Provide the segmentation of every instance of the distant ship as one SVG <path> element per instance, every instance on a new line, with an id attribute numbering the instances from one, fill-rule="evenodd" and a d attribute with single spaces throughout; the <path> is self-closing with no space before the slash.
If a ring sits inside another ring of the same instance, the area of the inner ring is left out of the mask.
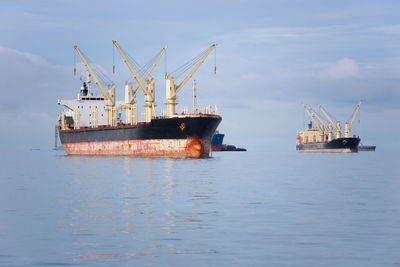
<path id="1" fill-rule="evenodd" d="M 221 151 L 221 150 L 223 146 L 223 140 L 225 135 L 220 133 L 218 132 L 220 131 L 216 131 L 213 136 L 211 142 L 211 150 L 214 151 Z"/>
<path id="2" fill-rule="evenodd" d="M 125 90 L 125 102 L 115 100 L 115 85 L 108 85 L 108 92 L 103 88 L 94 71 L 78 48 L 74 46 L 85 65 L 89 74 L 78 95 L 76 100 L 59 100 L 58 104 L 68 108 L 61 112 L 59 122 L 59 134 L 61 142 L 67 154 L 72 155 L 122 155 L 152 157 L 167 157 L 190 158 L 208 157 L 211 147 L 211 138 L 222 119 L 217 113 L 211 113 L 211 106 L 207 107 L 203 113 L 194 111 L 191 115 L 186 111 L 179 114 L 175 113 L 176 96 L 183 86 L 192 76 L 216 45 L 213 45 L 197 59 L 194 66 L 189 73 L 179 85 L 175 85 L 174 78 L 166 74 L 167 111 L 160 116 L 154 116 L 154 79 L 146 80 L 166 48 L 161 51 L 153 65 L 149 69 L 143 79 L 139 78 L 136 72 L 116 42 L 113 41 L 139 86 L 136 90 L 132 90 L 132 83 L 126 83 Z M 145 93 L 145 118 L 143 122 L 137 122 L 137 106 L 134 99 L 140 88 Z M 93 95 L 90 91 L 91 77 L 102 93 L 102 96 Z M 119 111 L 126 110 L 126 121 L 122 121 Z"/>
<path id="3" fill-rule="evenodd" d="M 376 146 L 372 145 L 361 145 L 363 144 L 359 145 L 358 150 L 361 151 L 374 151 L 376 150 Z"/>
<path id="4" fill-rule="evenodd" d="M 358 146 L 360 142 L 360 138 L 356 136 L 350 137 L 350 130 L 356 114 L 358 111 L 361 103 L 360 101 L 354 112 L 351 121 L 345 124 L 345 137 L 341 137 L 341 125 L 339 121 L 335 124 L 324 109 L 320 105 L 319 107 L 329 121 L 329 125 L 327 127 L 322 120 L 311 108 L 304 105 L 304 107 L 312 120 L 304 131 L 298 131 L 296 149 L 302 152 L 358 152 Z M 336 131 L 336 138 L 333 138 L 333 127 Z"/>
<path id="5" fill-rule="evenodd" d="M 212 138 L 211 145 L 211 151 L 248 151 L 244 148 L 237 148 L 237 147 L 233 145 L 229 145 L 223 144 L 224 134 L 219 133 L 219 131 L 215 131 L 215 132 Z"/>

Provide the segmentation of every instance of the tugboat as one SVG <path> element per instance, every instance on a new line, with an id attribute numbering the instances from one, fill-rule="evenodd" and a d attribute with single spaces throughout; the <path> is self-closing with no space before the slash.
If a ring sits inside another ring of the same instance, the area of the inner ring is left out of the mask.
<path id="1" fill-rule="evenodd" d="M 366 145 L 360 144 L 359 147 L 359 151 L 374 151 L 376 150 L 376 146 L 374 145 Z"/>
<path id="2" fill-rule="evenodd" d="M 219 131 L 215 131 L 215 132 L 212 138 L 211 145 L 211 151 L 215 152 L 216 151 L 247 151 L 247 149 L 243 148 L 235 147 L 237 146 L 233 145 L 222 144 L 225 135 L 220 133 Z"/>
<path id="3" fill-rule="evenodd" d="M 358 152 L 358 146 L 360 142 L 360 138 L 357 136 L 350 137 L 350 132 L 352 124 L 361 104 L 360 101 L 354 112 L 350 122 L 346 122 L 345 127 L 345 137 L 341 137 L 341 125 L 339 121 L 335 124 L 324 109 L 320 105 L 319 107 L 329 121 L 328 127 L 323 121 L 310 107 L 303 105 L 311 119 L 311 120 L 307 128 L 303 131 L 298 131 L 296 149 L 302 152 L 345 152 L 349 153 L 354 152 Z M 336 132 L 336 138 L 333 138 L 333 127 Z"/>

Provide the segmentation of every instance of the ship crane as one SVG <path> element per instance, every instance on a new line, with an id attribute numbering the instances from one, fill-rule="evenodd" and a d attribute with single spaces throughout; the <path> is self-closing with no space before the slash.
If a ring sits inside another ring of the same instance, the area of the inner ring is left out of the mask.
<path id="1" fill-rule="evenodd" d="M 332 134 L 333 129 L 332 125 L 330 122 L 328 126 L 326 126 L 322 119 L 318 116 L 316 112 L 310 108 L 309 108 L 313 115 L 318 119 L 321 124 L 321 128 L 323 132 L 322 141 L 326 140 L 325 139 L 325 135 L 327 132 L 328 136 L 328 141 L 331 141 L 333 138 L 333 132 Z"/>
<path id="2" fill-rule="evenodd" d="M 115 97 L 115 84 L 108 85 L 108 92 L 105 90 L 99 81 L 96 75 L 90 66 L 81 52 L 75 44 L 73 47 L 77 52 L 84 64 L 93 79 L 95 83 L 106 100 L 107 122 L 108 127 L 109 126 L 116 126 L 117 121 L 116 118 Z"/>
<path id="3" fill-rule="evenodd" d="M 323 121 L 312 108 L 307 106 L 303 105 L 307 112 L 314 122 L 318 127 L 318 128 L 321 132 L 321 134 L 320 138 L 322 142 L 324 142 L 326 137 L 325 138 L 327 132 L 328 134 L 328 141 L 331 141 L 332 139 L 332 128 L 331 124 L 327 127 Z M 319 122 L 320 124 L 317 123 L 314 118 L 316 118 Z"/>
<path id="4" fill-rule="evenodd" d="M 327 127 L 325 124 L 322 119 L 318 116 L 316 112 L 310 108 L 310 110 L 315 117 L 320 121 L 324 134 L 324 136 L 326 132 L 328 135 L 328 141 L 331 141 L 333 139 L 333 135 L 332 130 L 333 130 L 331 122 Z"/>
<path id="5" fill-rule="evenodd" d="M 166 96 L 167 102 L 166 100 L 167 110 L 167 117 L 171 117 L 175 115 L 176 97 L 177 94 L 197 70 L 211 52 L 216 46 L 216 44 L 214 44 L 210 46 L 210 47 L 200 59 L 197 63 L 189 73 L 182 81 L 179 85 L 176 85 L 174 81 L 174 77 L 167 75 L 166 86 Z"/>
<path id="6" fill-rule="evenodd" d="M 310 110 L 311 110 L 310 108 L 305 105 L 302 106 L 305 108 L 305 109 L 307 113 L 312 120 L 312 121 L 314 124 L 315 125 L 316 125 L 318 129 L 321 129 L 320 126 L 316 121 L 314 117 L 315 117 L 314 114 L 312 114 Z"/>
<path id="7" fill-rule="evenodd" d="M 326 116 L 330 123 L 329 127 L 334 127 L 336 131 L 336 138 L 341 138 L 341 126 L 340 121 L 336 121 L 338 122 L 335 124 L 327 113 L 321 105 L 319 105 L 320 110 L 322 111 L 325 116 Z"/>
<path id="8" fill-rule="evenodd" d="M 354 120 L 362 102 L 361 100 L 360 102 L 357 106 L 354 112 L 350 121 L 351 122 L 346 122 L 345 127 L 345 137 L 348 138 L 350 137 L 350 133 L 352 124 Z"/>
<path id="9" fill-rule="evenodd" d="M 132 111 L 134 108 L 134 100 L 140 88 L 144 92 L 145 98 L 146 121 L 149 123 L 154 116 L 154 77 L 149 81 L 147 78 L 153 70 L 157 64 L 159 60 L 167 48 L 168 47 L 164 47 L 159 54 L 152 65 L 148 70 L 143 78 L 144 79 L 140 79 L 136 72 L 129 61 L 116 41 L 112 40 L 113 43 L 117 49 L 131 73 L 138 85 L 134 92 L 132 89 L 132 85 L 126 82 L 125 89 L 125 99 L 127 110 L 127 124 L 133 124 L 132 115 Z M 147 82 L 147 87 L 143 86 L 147 79 Z"/>
<path id="10" fill-rule="evenodd" d="M 318 116 L 316 112 L 309 107 L 310 112 L 317 118 L 320 123 L 320 126 L 321 130 L 325 132 L 327 129 L 326 125 L 325 124 L 322 119 Z"/>

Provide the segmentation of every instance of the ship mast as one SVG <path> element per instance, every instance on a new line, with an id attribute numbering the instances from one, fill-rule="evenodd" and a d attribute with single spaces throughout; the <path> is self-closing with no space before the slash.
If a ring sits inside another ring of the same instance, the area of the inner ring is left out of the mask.
<path id="1" fill-rule="evenodd" d="M 106 100 L 107 122 L 108 127 L 109 126 L 116 126 L 116 117 L 115 98 L 115 84 L 108 85 L 108 92 L 105 91 L 105 90 L 99 81 L 96 75 L 90 66 L 81 52 L 76 45 L 73 46 L 83 62 L 89 73 L 92 78 Z"/>
<path id="2" fill-rule="evenodd" d="M 177 94 L 192 76 L 197 70 L 211 52 L 216 46 L 216 44 L 214 44 L 210 46 L 210 47 L 201 58 L 189 73 L 183 80 L 179 85 L 176 85 L 174 81 L 174 77 L 167 75 L 166 87 L 166 94 L 167 102 L 166 100 L 167 110 L 167 115 L 168 117 L 172 117 L 175 113 L 176 100 L 176 96 Z"/>

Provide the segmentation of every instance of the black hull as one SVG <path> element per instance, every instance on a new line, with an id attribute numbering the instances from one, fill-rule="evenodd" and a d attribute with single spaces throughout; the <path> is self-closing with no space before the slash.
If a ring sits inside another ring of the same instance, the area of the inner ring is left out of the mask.
<path id="1" fill-rule="evenodd" d="M 79 155 L 122 155 L 145 156 L 196 157 L 209 155 L 212 135 L 221 121 L 221 117 L 216 115 L 195 115 L 191 116 L 168 118 L 156 118 L 148 123 L 141 123 L 134 125 L 119 125 L 115 127 L 102 127 L 64 130 L 60 130 L 60 139 L 63 146 L 68 154 Z"/>
<path id="2" fill-rule="evenodd" d="M 352 137 L 348 138 L 341 138 L 335 139 L 329 142 L 321 142 L 302 144 L 297 145 L 295 148 L 301 152 L 350 152 L 350 153 L 354 152 L 358 152 L 358 147 L 360 140 L 360 138 L 356 137 Z"/>
<path id="3" fill-rule="evenodd" d="M 111 141 L 132 140 L 163 139 L 187 139 L 196 137 L 200 139 L 208 139 L 210 140 L 215 130 L 221 121 L 221 117 L 186 117 L 184 118 L 168 118 L 154 119 L 149 123 L 143 123 L 135 125 L 124 125 L 113 127 L 107 127 L 89 128 L 70 130 L 60 130 L 60 138 L 62 144 L 68 143 L 91 142 Z"/>

